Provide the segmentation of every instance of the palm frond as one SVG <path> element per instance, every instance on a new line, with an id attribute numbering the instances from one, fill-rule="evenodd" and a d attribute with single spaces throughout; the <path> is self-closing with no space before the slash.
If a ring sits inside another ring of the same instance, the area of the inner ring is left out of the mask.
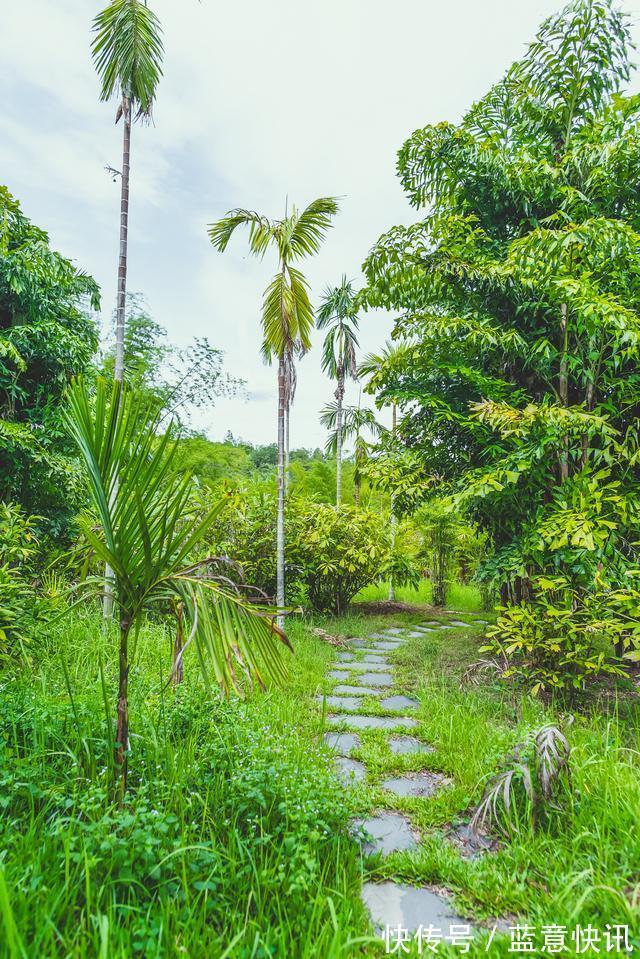
<path id="1" fill-rule="evenodd" d="M 214 248 L 221 252 L 225 250 L 235 230 L 241 226 L 249 226 L 249 242 L 250 250 L 253 255 L 262 257 L 274 239 L 277 225 L 264 216 L 250 210 L 237 208 L 228 212 L 224 217 L 208 226 L 207 233 Z"/>
<path id="2" fill-rule="evenodd" d="M 290 234 L 288 238 L 287 247 L 294 259 L 300 259 L 317 253 L 324 238 L 331 225 L 331 219 L 339 210 L 338 198 L 328 197 L 321 197 L 311 202 L 299 215 L 297 211 L 292 214 Z"/>
<path id="3" fill-rule="evenodd" d="M 101 83 L 101 100 L 106 101 L 117 95 L 128 98 L 139 116 L 150 117 L 157 87 L 161 77 L 163 52 L 162 31 L 157 15 L 142 0 L 113 0 L 106 8 L 96 16 L 93 25 L 95 36 L 92 46 L 92 55 Z"/>

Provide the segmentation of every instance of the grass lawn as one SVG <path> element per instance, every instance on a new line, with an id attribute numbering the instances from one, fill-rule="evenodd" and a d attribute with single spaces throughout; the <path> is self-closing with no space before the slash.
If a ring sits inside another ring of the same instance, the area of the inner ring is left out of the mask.
<path id="1" fill-rule="evenodd" d="M 34 646 L 32 667 L 21 676 L 5 677 L 0 691 L 0 913 L 4 927 L 0 948 L 1 959 L 72 957 L 188 957 L 192 959 L 377 956 L 385 951 L 370 935 L 358 894 L 363 875 L 446 886 L 461 914 L 478 919 L 515 916 L 536 926 L 629 923 L 638 937 L 640 780 L 637 701 L 628 690 L 570 716 L 491 683 L 460 686 L 465 667 L 477 659 L 483 626 L 428 634 L 393 652 L 400 688 L 420 699 L 418 735 L 436 748 L 420 756 L 392 756 L 380 731 L 362 732 L 361 758 L 370 776 L 349 795 L 335 783 L 329 754 L 321 745 L 324 712 L 313 696 L 332 687 L 325 676 L 336 649 L 311 632 L 318 625 L 334 635 L 363 636 L 386 625 L 416 622 L 425 617 L 416 612 L 367 617 L 356 610 L 339 620 L 298 620 L 289 627 L 296 652 L 287 688 L 257 694 L 247 702 L 222 703 L 205 692 L 192 661 L 177 698 L 167 689 L 169 639 L 153 625 L 141 635 L 132 687 L 131 793 L 125 810 L 116 812 L 106 799 L 109 756 L 106 741 L 115 684 L 114 642 L 101 633 L 97 616 L 79 617 L 46 633 Z M 446 836 L 446 827 L 479 799 L 485 782 L 516 743 L 547 720 L 562 723 L 572 746 L 572 785 L 562 797 L 562 809 L 541 818 L 536 831 L 527 823 L 495 853 L 474 861 L 464 860 Z M 404 809 L 421 835 L 420 850 L 362 863 L 347 830 L 351 817 L 384 807 Z M 379 789 L 383 777 L 419 767 L 444 772 L 452 782 L 432 799 L 396 799 Z M 490 955 L 509 956 L 507 939 L 495 939 Z M 486 955 L 481 942 L 468 955 Z M 366 712 L 381 711 L 372 700 Z"/>

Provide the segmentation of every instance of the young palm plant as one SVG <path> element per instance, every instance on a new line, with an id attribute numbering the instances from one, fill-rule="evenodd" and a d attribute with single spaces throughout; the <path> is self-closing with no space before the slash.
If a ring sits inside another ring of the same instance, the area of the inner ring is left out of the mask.
<path id="1" fill-rule="evenodd" d="M 219 511 L 220 503 L 196 518 L 192 518 L 191 477 L 173 469 L 177 446 L 171 426 L 163 436 L 158 435 L 159 414 L 147 399 L 131 392 L 117 380 L 111 387 L 100 378 L 93 398 L 82 379 L 74 382 L 69 390 L 68 429 L 76 442 L 87 477 L 93 513 L 82 521 L 84 537 L 95 556 L 113 569 L 115 598 L 119 612 L 119 671 L 115 765 L 120 797 L 126 792 L 129 733 L 129 689 L 131 640 L 135 640 L 146 612 L 161 605 L 179 604 L 187 640 L 180 653 L 193 641 L 207 683 L 217 683 L 223 692 L 240 691 L 236 670 L 238 666 L 246 678 L 263 686 L 266 680 L 282 681 L 286 674 L 281 648 L 290 644 L 267 610 L 249 604 L 209 573 L 210 560 L 194 561 L 194 554 Z M 102 580 L 88 582 L 88 586 L 102 588 Z"/>
<path id="2" fill-rule="evenodd" d="M 163 47 L 159 20 L 153 11 L 142 0 L 111 0 L 108 6 L 96 16 L 93 26 L 95 36 L 92 46 L 92 55 L 101 84 L 100 99 L 107 102 L 115 95 L 118 99 L 115 121 L 123 120 L 123 139 L 121 181 L 119 252 L 116 309 L 116 342 L 114 378 L 117 382 L 124 379 L 125 321 L 128 259 L 128 237 L 131 137 L 132 119 L 150 120 L 157 87 L 162 74 Z M 112 570 L 105 570 L 106 585 L 103 608 L 105 619 L 111 619 L 113 605 Z"/>
<path id="3" fill-rule="evenodd" d="M 255 212 L 243 209 L 232 210 L 208 228 L 208 234 L 214 248 L 221 252 L 225 250 L 235 230 L 241 226 L 249 227 L 249 249 L 254 256 L 263 257 L 268 249 L 275 248 L 278 258 L 278 270 L 265 292 L 262 311 L 263 355 L 267 363 L 277 358 L 278 368 L 277 562 L 277 604 L 281 610 L 285 604 L 284 525 L 285 505 L 285 428 L 295 380 L 295 360 L 307 352 L 311 345 L 311 332 L 313 328 L 313 312 L 309 297 L 309 287 L 305 277 L 293 264 L 318 252 L 322 241 L 331 225 L 331 219 L 338 211 L 338 200 L 330 197 L 316 199 L 301 212 L 295 208 L 281 220 L 271 220 Z"/>
<path id="4" fill-rule="evenodd" d="M 356 356 L 358 322 L 356 304 L 356 295 L 351 282 L 343 275 L 340 286 L 326 289 L 320 306 L 316 315 L 317 328 L 328 330 L 324 343 L 322 362 L 322 370 L 338 383 L 335 392 L 336 404 L 335 433 L 336 479 L 336 505 L 340 505 L 342 488 L 343 407 L 345 391 L 345 381 L 347 377 L 357 379 Z"/>

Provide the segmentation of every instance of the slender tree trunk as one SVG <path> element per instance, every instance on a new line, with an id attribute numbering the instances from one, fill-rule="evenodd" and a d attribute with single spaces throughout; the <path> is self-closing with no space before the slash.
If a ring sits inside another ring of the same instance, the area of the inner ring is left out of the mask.
<path id="1" fill-rule="evenodd" d="M 356 506 L 359 507 L 360 506 L 361 492 L 361 478 L 358 471 L 354 478 L 354 501 Z"/>
<path id="2" fill-rule="evenodd" d="M 561 305 L 561 322 L 562 352 L 560 361 L 559 378 L 559 390 L 558 390 L 560 401 L 565 408 L 568 407 L 568 374 L 567 363 L 568 341 L 568 314 L 566 302 Z M 569 472 L 569 439 L 567 434 L 562 439 L 562 448 L 560 456 L 560 481 L 562 482 L 568 478 Z"/>
<path id="3" fill-rule="evenodd" d="M 131 129 L 131 104 L 129 98 L 125 96 L 122 101 L 123 119 L 123 148 L 121 180 L 120 229 L 120 241 L 117 288 L 116 315 L 116 348 L 114 372 L 114 379 L 120 382 L 124 381 L 124 345 L 127 277 L 128 227 L 129 207 Z M 112 618 L 114 601 L 113 572 L 107 563 L 105 570 L 105 589 L 103 603 L 103 616 L 106 622 Z"/>
<path id="4" fill-rule="evenodd" d="M 593 382 L 588 382 L 586 389 L 585 399 L 585 403 L 587 411 L 592 412 L 594 404 L 595 387 Z M 585 468 L 588 461 L 589 437 L 587 433 L 585 432 L 582 437 L 582 467 Z"/>
<path id="5" fill-rule="evenodd" d="M 394 499 L 392 495 L 391 500 L 391 521 L 390 525 L 391 529 L 391 542 L 392 550 L 395 550 L 397 520 L 394 511 Z M 397 407 L 395 401 L 392 406 L 392 436 L 395 436 L 397 424 Z M 389 586 L 388 601 L 395 601 L 395 587 L 392 575 L 389 582 Z"/>
<path id="6" fill-rule="evenodd" d="M 291 405 L 289 401 L 286 405 L 285 416 L 285 463 L 284 482 L 285 496 L 288 492 L 289 486 L 290 439 L 290 413 Z"/>
<path id="7" fill-rule="evenodd" d="M 342 428 L 343 406 L 345 387 L 345 377 L 343 364 L 341 363 L 338 374 L 338 382 L 335 394 L 337 402 L 336 421 L 336 505 L 339 506 L 341 502 L 342 482 Z"/>
<path id="8" fill-rule="evenodd" d="M 180 602 L 175 605 L 176 627 L 176 631 L 174 639 L 172 673 L 171 677 L 174 688 L 176 688 L 183 682 L 183 665 L 182 652 L 184 644 L 184 604 Z"/>
<path id="9" fill-rule="evenodd" d="M 130 618 L 122 616 L 120 624 L 119 671 L 119 678 L 117 708 L 117 731 L 115 749 L 115 775 L 120 802 L 124 797 L 127 787 L 129 735 L 128 688 L 129 669 L 128 648 L 128 639 L 131 623 Z"/>
<path id="10" fill-rule="evenodd" d="M 286 407 L 285 372 L 283 358 L 280 356 L 278 368 L 278 451 L 277 474 L 277 606 L 283 608 L 285 604 L 285 557 L 284 552 L 285 546 L 284 523 L 285 499 L 285 429 Z M 282 628 L 284 624 L 283 616 L 278 616 L 278 625 Z"/>

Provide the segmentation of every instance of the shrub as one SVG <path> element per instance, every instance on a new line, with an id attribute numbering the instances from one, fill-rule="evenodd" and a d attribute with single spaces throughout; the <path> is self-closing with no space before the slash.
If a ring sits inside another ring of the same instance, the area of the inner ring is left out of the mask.
<path id="1" fill-rule="evenodd" d="M 501 614 L 495 626 L 487 630 L 488 644 L 480 649 L 504 657 L 508 665 L 502 676 L 521 678 L 534 694 L 547 693 L 552 690 L 575 690 L 581 688 L 587 679 L 603 674 L 624 675 L 623 670 L 611 657 L 612 646 L 617 645 L 625 625 L 594 599 L 580 605 L 573 590 L 557 588 L 565 585 L 565 580 L 541 578 L 532 582 L 536 595 L 530 602 L 508 607 L 499 607 Z"/>
<path id="2" fill-rule="evenodd" d="M 310 605 L 317 611 L 339 614 L 345 611 L 353 597 L 363 588 L 380 578 L 390 555 L 390 542 L 381 522 L 379 515 L 349 506 L 330 506 L 322 504 L 308 504 L 303 512 L 298 541 L 293 545 L 301 558 L 302 577 Z"/>
<path id="3" fill-rule="evenodd" d="M 36 518 L 27 516 L 16 503 L 0 503 L 0 555 L 3 561 L 0 567 L 0 662 L 10 656 L 17 646 L 24 654 L 36 616 L 33 589 L 30 580 L 33 573 L 33 565 L 38 549 L 38 542 L 34 531 Z"/>

